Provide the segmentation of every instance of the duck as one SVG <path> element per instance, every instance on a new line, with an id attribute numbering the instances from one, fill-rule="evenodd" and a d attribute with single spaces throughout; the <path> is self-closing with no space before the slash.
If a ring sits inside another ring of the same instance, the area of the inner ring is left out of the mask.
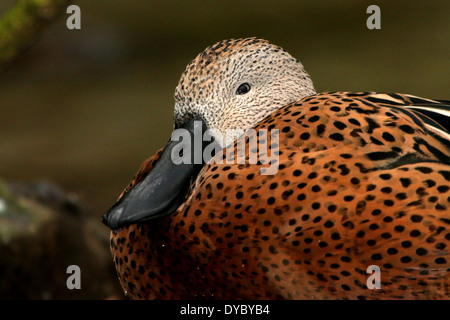
<path id="1" fill-rule="evenodd" d="M 302 300 L 345 299 L 354 300 L 379 299 L 450 299 L 450 102 L 419 97 L 408 94 L 371 92 L 316 92 L 311 78 L 300 61 L 280 47 L 260 38 L 252 37 L 220 41 L 206 48 L 186 67 L 175 90 L 174 133 L 166 146 L 144 161 L 136 175 L 101 220 L 110 228 L 110 248 L 121 286 L 128 299 L 239 299 L 266 300 L 279 299 Z M 372 283 L 370 270 L 378 271 L 378 280 Z"/>

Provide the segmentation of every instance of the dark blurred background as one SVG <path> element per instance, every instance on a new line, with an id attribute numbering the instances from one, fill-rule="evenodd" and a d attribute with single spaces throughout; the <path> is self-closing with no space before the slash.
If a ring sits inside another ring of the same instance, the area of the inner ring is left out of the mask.
<path id="1" fill-rule="evenodd" d="M 0 178 L 9 181 L 50 180 L 78 195 L 90 208 L 92 213 L 99 221 L 102 214 L 114 201 L 138 169 L 142 161 L 168 141 L 172 127 L 173 93 L 179 77 L 187 64 L 207 46 L 223 39 L 253 36 L 265 38 L 284 48 L 303 63 L 313 79 L 317 91 L 376 91 L 408 93 L 435 99 L 450 99 L 450 0 L 371 1 L 289 0 L 167 1 L 141 1 L 119 0 L 103 1 L 79 0 L 73 2 L 81 7 L 82 30 L 67 30 L 65 15 L 46 29 L 37 42 L 0 77 Z M 368 30 L 366 9 L 371 3 L 381 7 L 381 30 Z M 0 13 L 4 13 L 15 1 L 0 0 Z"/>

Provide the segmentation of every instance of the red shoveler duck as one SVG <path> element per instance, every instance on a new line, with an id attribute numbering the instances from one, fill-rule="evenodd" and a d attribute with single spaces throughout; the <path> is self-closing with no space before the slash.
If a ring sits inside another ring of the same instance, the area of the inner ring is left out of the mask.
<path id="1" fill-rule="evenodd" d="M 166 147 L 145 161 L 135 177 L 102 220 L 111 228 L 111 251 L 123 291 L 132 299 L 450 299 L 450 102 L 426 99 L 410 95 L 367 92 L 342 92 L 316 93 L 310 77 L 300 62 L 280 47 L 258 38 L 224 40 L 207 48 L 188 65 L 175 90 L 174 126 L 194 135 L 196 121 L 202 124 L 196 128 L 202 132 L 210 130 L 221 150 L 211 159 L 199 162 L 175 164 L 172 156 L 179 142 L 170 140 Z M 259 140 L 259 149 L 242 148 L 239 132 L 278 130 L 277 140 L 270 136 Z M 380 267 L 380 289 L 369 289 L 366 281 L 370 275 L 366 271 L 371 264 Z M 227 161 L 243 149 L 246 162 Z M 264 170 L 275 163 L 278 171 L 264 175 Z M 262 161 L 271 151 L 275 156 L 270 163 Z M 255 153 L 259 156 L 257 163 L 249 163 Z M 231 129 L 237 134 L 227 134 Z"/>

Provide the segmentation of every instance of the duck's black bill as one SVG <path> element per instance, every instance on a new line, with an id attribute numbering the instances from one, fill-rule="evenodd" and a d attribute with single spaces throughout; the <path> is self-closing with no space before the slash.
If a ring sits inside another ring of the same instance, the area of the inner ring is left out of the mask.
<path id="1" fill-rule="evenodd" d="M 169 215 L 175 211 L 184 199 L 191 183 L 191 180 L 196 177 L 205 162 L 203 160 L 203 150 L 205 146 L 212 142 L 204 142 L 201 138 L 206 129 L 206 124 L 201 120 L 196 119 L 190 121 L 176 132 L 175 138 L 179 141 L 174 141 L 170 140 L 166 146 L 159 160 L 149 174 L 126 194 L 104 214 L 102 221 L 113 230 L 117 230 L 125 226 Z"/>

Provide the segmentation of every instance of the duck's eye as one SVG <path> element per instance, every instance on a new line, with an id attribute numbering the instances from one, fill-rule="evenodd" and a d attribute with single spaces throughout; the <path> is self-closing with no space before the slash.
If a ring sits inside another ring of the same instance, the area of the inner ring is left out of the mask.
<path id="1" fill-rule="evenodd" d="M 251 88 L 249 84 L 248 83 L 244 83 L 240 85 L 236 91 L 237 96 L 238 95 L 242 95 L 245 94 L 249 92 Z"/>

